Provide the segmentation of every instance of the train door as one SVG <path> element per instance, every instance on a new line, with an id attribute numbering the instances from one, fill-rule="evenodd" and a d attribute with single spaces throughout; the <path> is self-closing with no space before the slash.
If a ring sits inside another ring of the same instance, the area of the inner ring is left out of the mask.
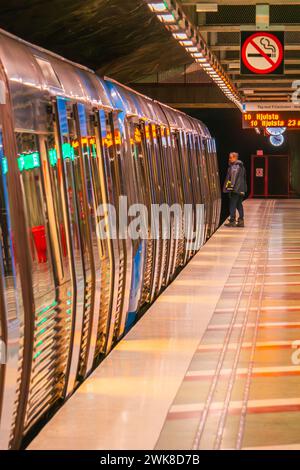
<path id="1" fill-rule="evenodd" d="M 192 188 L 194 205 L 194 232 L 195 236 L 194 240 L 196 247 L 200 248 L 203 244 L 204 236 L 204 230 L 203 215 L 204 213 L 202 204 L 201 191 L 201 187 L 199 175 L 198 170 L 198 165 L 196 153 L 196 148 L 195 143 L 194 134 L 190 133 L 188 136 L 188 160 L 189 166 L 190 176 L 192 183 Z"/>
<path id="2" fill-rule="evenodd" d="M 218 161 L 217 154 L 216 143 L 214 139 L 211 139 L 211 142 L 213 157 L 215 172 L 214 170 L 215 176 L 216 187 L 217 207 L 217 217 L 216 228 L 218 228 L 220 222 L 221 208 L 221 195 L 220 178 Z"/>
<path id="3" fill-rule="evenodd" d="M 108 341 L 108 348 L 121 337 L 125 330 L 126 321 L 129 305 L 132 265 L 132 245 L 126 233 L 122 233 L 123 229 L 119 222 L 125 214 L 121 214 L 122 197 L 128 195 L 128 182 L 126 161 L 125 130 L 122 122 L 118 117 L 118 113 L 114 112 L 102 119 L 102 124 L 101 128 L 104 145 L 103 145 L 106 173 L 108 180 L 107 188 L 108 190 L 109 203 L 115 208 L 116 214 L 116 236 L 114 242 L 114 261 L 115 283 L 115 302 L 112 311 L 111 329 Z"/>
<path id="4" fill-rule="evenodd" d="M 173 130 L 171 133 L 172 163 L 174 174 L 175 182 L 176 200 L 178 204 L 180 204 L 183 215 L 185 200 L 185 190 L 184 181 L 181 169 L 180 157 L 179 134 Z M 181 226 L 179 229 L 180 233 L 177 234 L 178 238 L 175 268 L 174 272 L 183 265 L 184 261 L 185 246 L 184 225 L 184 216 L 182 217 Z"/>
<path id="5" fill-rule="evenodd" d="M 166 158 L 166 165 L 170 180 L 170 189 L 171 205 L 175 204 L 181 212 L 176 221 L 173 216 L 172 235 L 172 245 L 170 247 L 170 255 L 168 277 L 169 282 L 174 276 L 177 268 L 180 264 L 179 258 L 180 256 L 180 247 L 182 243 L 181 236 L 182 238 L 182 210 L 183 208 L 180 182 L 180 178 L 177 174 L 176 159 L 177 161 L 176 146 L 174 135 L 168 128 L 165 131 L 165 137 L 167 141 Z"/>
<path id="6" fill-rule="evenodd" d="M 205 141 L 206 157 L 208 168 L 210 187 L 212 204 L 211 235 L 215 232 L 217 224 L 217 194 L 216 177 L 215 173 L 213 153 L 212 152 L 211 139 L 208 139 Z"/>
<path id="7" fill-rule="evenodd" d="M 164 150 L 164 146 L 159 144 L 160 132 L 160 128 L 153 124 L 151 128 L 153 151 L 153 162 L 154 172 L 156 176 L 157 185 L 156 188 L 158 205 L 163 206 L 167 201 L 167 187 L 169 186 L 167 178 L 169 176 L 164 172 L 162 161 L 165 155 L 161 152 Z M 166 280 L 168 263 L 169 241 L 169 226 L 168 217 L 165 218 L 163 211 L 159 215 L 159 228 L 158 232 L 161 251 L 161 264 L 158 279 L 158 283 L 156 287 L 156 295 L 158 295 L 162 288 Z"/>
<path id="8" fill-rule="evenodd" d="M 137 317 L 137 313 L 141 305 L 147 300 L 143 298 L 143 290 L 149 291 L 149 285 L 148 272 L 146 272 L 148 245 L 151 241 L 149 240 L 150 236 L 149 229 L 149 218 L 145 218 L 143 222 L 145 230 L 142 237 L 132 241 L 133 245 L 133 266 L 131 290 L 130 304 L 126 328 L 129 329 Z M 127 121 L 128 139 L 130 143 L 131 155 L 131 168 L 132 180 L 133 198 L 135 198 L 130 201 L 134 204 L 143 204 L 146 208 L 149 214 L 151 208 L 149 183 L 145 171 L 145 158 L 143 142 L 140 124 L 132 119 Z"/>
<path id="9" fill-rule="evenodd" d="M 100 110 L 95 115 L 89 110 L 87 121 L 88 127 L 87 131 L 88 137 L 81 139 L 82 151 L 85 158 L 87 188 L 89 211 L 91 215 L 92 237 L 96 276 L 96 283 L 95 287 L 96 293 L 94 322 L 93 332 L 91 340 L 90 358 L 94 357 L 95 365 L 106 354 L 111 320 L 111 314 L 113 306 L 114 288 L 114 270 L 113 241 L 109 236 L 105 239 L 99 236 L 98 225 L 101 221 L 100 208 L 108 202 L 107 191 L 107 177 L 105 172 L 102 142 L 101 134 L 100 117 L 103 116 L 105 126 L 105 115 L 104 111 Z M 109 234 L 108 220 L 105 216 L 104 221 L 106 233 Z"/>
<path id="10" fill-rule="evenodd" d="M 74 106 L 71 102 L 61 98 L 57 98 L 56 107 L 59 140 L 58 145 L 60 151 L 66 189 L 67 202 L 66 215 L 69 220 L 69 242 L 72 255 L 71 264 L 74 295 L 74 302 L 72 314 L 73 319 L 72 330 L 73 339 L 69 378 L 66 390 L 67 394 L 71 393 L 80 378 L 83 378 L 86 372 L 88 352 L 90 343 L 92 322 L 94 310 L 94 268 L 91 250 L 91 245 L 89 221 L 89 215 L 87 211 L 85 177 L 83 171 L 82 155 L 78 141 L 78 131 L 74 117 Z"/>
<path id="11" fill-rule="evenodd" d="M 149 127 L 143 123 L 140 123 L 139 129 L 141 141 L 139 144 L 139 158 L 134 160 L 137 167 L 137 172 L 140 176 L 140 180 L 143 188 L 144 200 L 148 213 L 148 229 L 144 268 L 142 289 L 141 293 L 140 306 L 142 306 L 146 303 L 149 303 L 152 299 L 152 286 L 154 285 L 155 269 L 157 257 L 156 258 L 157 246 L 155 241 L 152 237 L 150 220 L 151 214 L 151 205 L 155 200 L 153 184 L 153 180 L 151 178 L 150 168 L 148 157 L 150 142 L 150 136 Z"/>
<path id="12" fill-rule="evenodd" d="M 90 373 L 96 358 L 99 354 L 98 348 L 99 342 L 104 342 L 107 336 L 108 322 L 108 318 L 110 314 L 110 303 L 111 291 L 108 286 L 107 296 L 102 294 L 101 277 L 102 273 L 107 273 L 107 264 L 106 249 L 97 235 L 97 212 L 99 207 L 103 201 L 101 190 L 101 185 L 99 159 L 99 152 L 100 148 L 96 141 L 96 124 L 95 117 L 91 109 L 87 109 L 85 105 L 77 103 L 75 107 L 75 111 L 77 132 L 77 139 L 72 142 L 75 153 L 77 148 L 78 149 L 82 164 L 81 171 L 86 188 L 83 193 L 83 201 L 86 215 L 85 232 L 85 237 L 90 255 L 91 276 L 90 281 L 90 298 L 93 309 L 87 325 L 86 323 L 83 341 L 88 339 L 86 347 L 86 373 Z M 81 351 L 85 347 L 85 343 L 82 343 Z M 101 299 L 103 303 L 103 309 L 101 312 Z"/>
<path id="13" fill-rule="evenodd" d="M 185 249 L 184 260 L 184 264 L 186 264 L 192 253 L 187 247 L 188 244 L 192 237 L 193 226 L 194 222 L 193 213 L 193 204 L 192 183 L 188 165 L 187 133 L 181 131 L 178 136 L 179 154 L 183 188 L 185 208 L 184 217 L 184 223 L 186 243 Z"/>
<path id="14" fill-rule="evenodd" d="M 23 338 L 22 325 L 24 321 L 24 314 L 20 292 L 21 291 L 18 266 L 16 260 L 13 240 L 17 233 L 12 231 L 11 218 L 11 212 L 12 202 L 9 195 L 9 172 L 13 173 L 12 166 L 8 164 L 7 152 L 8 148 L 7 144 L 9 135 L 6 122 L 9 116 L 4 82 L 2 82 L 4 88 L 0 106 L 0 449 L 7 449 L 13 445 L 11 440 L 15 435 L 16 416 L 15 407 L 19 394 L 18 384 L 22 373 L 22 362 L 20 358 L 22 354 L 22 344 Z"/>
<path id="15" fill-rule="evenodd" d="M 199 139 L 200 149 L 200 155 L 201 167 L 204 180 L 204 190 L 206 193 L 206 199 L 205 208 L 206 218 L 205 216 L 206 222 L 206 240 L 211 234 L 211 230 L 212 208 L 212 197 L 210 187 L 209 172 L 207 158 L 205 150 L 205 144 L 203 138 Z"/>
<path id="16" fill-rule="evenodd" d="M 201 152 L 202 152 L 201 139 L 200 135 L 195 135 L 195 146 L 197 162 L 197 167 L 199 178 L 201 194 L 201 198 L 204 209 L 203 232 L 203 239 L 202 243 L 204 244 L 207 238 L 208 234 L 207 214 L 208 206 L 208 201 L 209 197 L 207 183 L 207 178 L 206 171 L 204 171 Z"/>
<path id="17" fill-rule="evenodd" d="M 161 125 L 159 132 L 159 139 L 161 158 L 162 171 L 164 183 L 165 197 L 165 201 L 170 208 L 175 204 L 176 200 L 174 192 L 174 186 L 175 186 L 173 169 L 170 157 L 171 148 L 170 137 L 170 130 Z M 171 277 L 174 272 L 174 261 L 176 258 L 177 239 L 176 228 L 177 228 L 175 224 L 179 221 L 176 220 L 176 214 L 172 211 L 170 214 L 170 230 L 167 251 L 167 260 L 163 283 L 168 286 Z"/>
<path id="18" fill-rule="evenodd" d="M 149 180 L 151 193 L 151 204 L 160 204 L 160 191 L 155 161 L 156 157 L 155 153 L 157 145 L 153 146 L 153 135 L 150 123 L 144 126 L 144 134 L 146 154 L 147 170 L 149 176 Z M 153 301 L 158 291 L 159 279 L 162 263 L 162 255 L 161 232 L 160 234 L 161 226 L 157 227 L 155 224 L 156 235 L 151 232 L 152 242 L 152 252 L 148 259 L 151 264 L 151 280 L 149 302 Z M 151 227 L 153 227 L 153 223 L 152 212 L 151 215 Z"/>

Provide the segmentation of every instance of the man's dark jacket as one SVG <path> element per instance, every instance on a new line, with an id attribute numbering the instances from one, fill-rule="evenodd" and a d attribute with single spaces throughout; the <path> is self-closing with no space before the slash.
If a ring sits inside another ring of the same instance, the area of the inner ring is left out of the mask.
<path id="1" fill-rule="evenodd" d="M 231 193 L 233 192 L 239 194 L 244 194 L 247 192 L 247 188 L 246 171 L 243 162 L 238 160 L 232 164 L 230 164 L 228 169 L 227 174 L 224 185 L 223 192 L 226 193 Z"/>

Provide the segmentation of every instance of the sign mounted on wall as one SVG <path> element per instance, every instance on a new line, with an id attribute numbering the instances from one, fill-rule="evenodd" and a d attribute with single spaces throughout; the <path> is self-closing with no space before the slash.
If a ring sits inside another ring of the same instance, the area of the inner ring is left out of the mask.
<path id="1" fill-rule="evenodd" d="M 253 75 L 282 74 L 284 73 L 284 31 L 272 32 L 267 32 L 255 31 L 257 32 L 241 31 L 241 74 Z"/>

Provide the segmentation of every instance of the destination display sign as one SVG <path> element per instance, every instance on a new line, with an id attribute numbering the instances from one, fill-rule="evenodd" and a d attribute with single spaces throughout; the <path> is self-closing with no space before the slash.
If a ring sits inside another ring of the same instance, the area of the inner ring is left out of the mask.
<path id="1" fill-rule="evenodd" d="M 246 112 L 242 114 L 243 125 L 243 129 L 259 128 L 276 127 L 285 127 L 290 130 L 295 129 L 300 129 L 300 112 L 291 111 L 271 112 L 265 112 L 259 111 L 257 112 Z"/>

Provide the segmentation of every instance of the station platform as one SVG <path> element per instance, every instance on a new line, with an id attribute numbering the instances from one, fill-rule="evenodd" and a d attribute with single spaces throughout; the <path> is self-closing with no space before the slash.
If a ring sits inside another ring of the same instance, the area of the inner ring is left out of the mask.
<path id="1" fill-rule="evenodd" d="M 245 203 L 246 229 L 221 227 L 137 324 L 30 444 L 30 450 L 89 449 L 104 450 L 161 449 L 300 449 L 300 200 L 249 200 Z"/>

